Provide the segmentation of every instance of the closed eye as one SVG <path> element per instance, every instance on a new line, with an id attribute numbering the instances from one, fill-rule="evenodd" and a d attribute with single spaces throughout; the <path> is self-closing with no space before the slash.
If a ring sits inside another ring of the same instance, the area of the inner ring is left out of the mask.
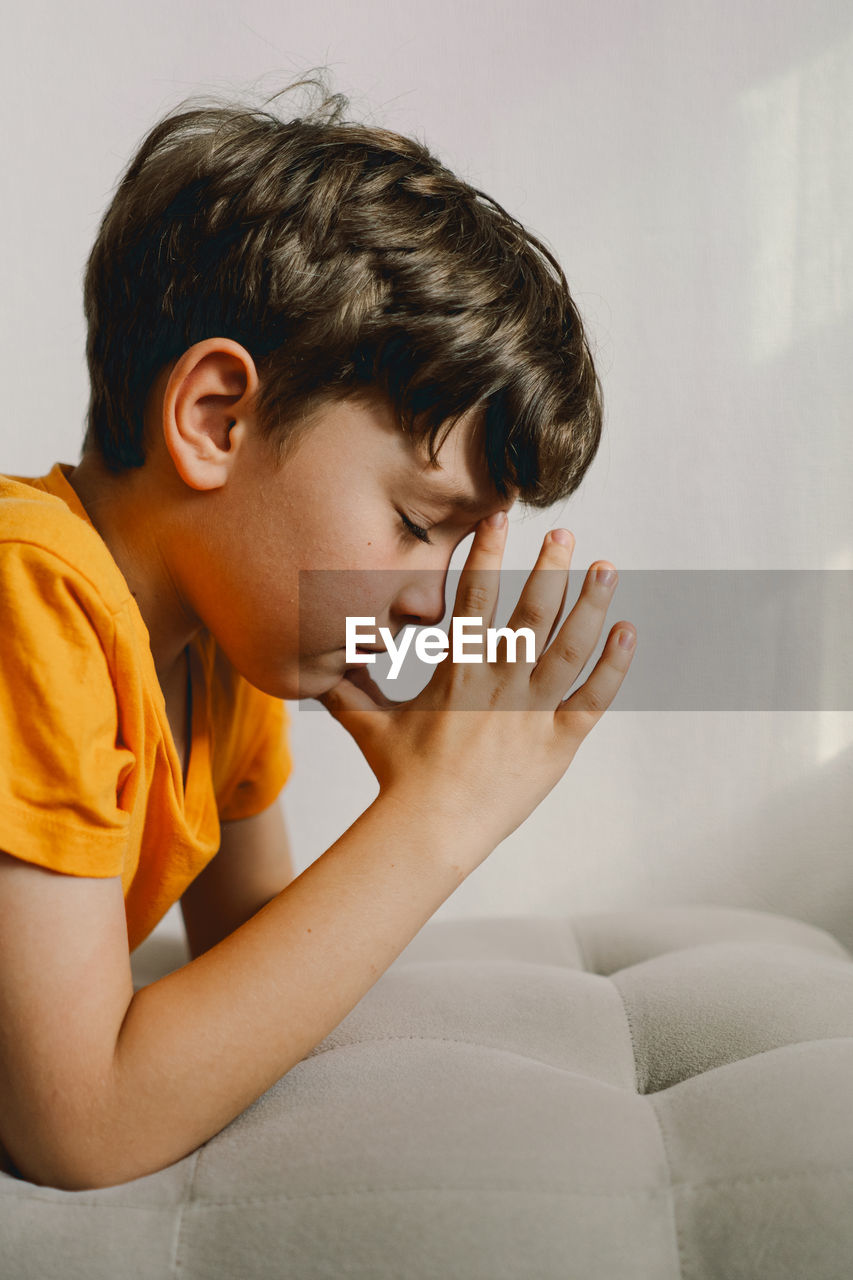
<path id="1" fill-rule="evenodd" d="M 405 514 L 400 513 L 404 529 L 411 536 L 421 541 L 431 545 L 432 541 L 429 536 L 429 531 L 425 528 L 414 523 Z"/>

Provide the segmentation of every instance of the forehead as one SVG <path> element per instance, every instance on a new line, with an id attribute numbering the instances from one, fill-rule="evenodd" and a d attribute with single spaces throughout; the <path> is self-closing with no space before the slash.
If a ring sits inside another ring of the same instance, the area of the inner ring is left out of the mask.
<path id="1" fill-rule="evenodd" d="M 324 403 L 306 420 L 303 430 L 297 433 L 282 462 L 289 478 L 302 484 L 321 475 L 326 483 L 337 480 L 351 485 L 354 471 L 363 468 L 403 485 L 415 495 L 426 498 L 476 520 L 499 507 L 508 508 L 516 498 L 512 489 L 506 499 L 499 494 L 488 471 L 485 450 L 485 411 L 481 408 L 465 414 L 451 429 L 441 428 L 435 463 L 430 462 L 427 439 L 414 439 L 403 430 L 389 401 L 369 389 L 360 395 Z"/>
<path id="2" fill-rule="evenodd" d="M 436 463 L 430 462 L 426 440 L 414 442 L 412 448 L 418 478 L 428 491 L 450 503 L 460 512 L 474 516 L 499 504 L 511 506 L 515 499 L 515 492 L 510 488 L 508 500 L 503 500 L 497 490 L 488 469 L 485 450 L 485 416 L 483 408 L 479 408 L 468 413 L 445 434 L 437 454 Z"/>

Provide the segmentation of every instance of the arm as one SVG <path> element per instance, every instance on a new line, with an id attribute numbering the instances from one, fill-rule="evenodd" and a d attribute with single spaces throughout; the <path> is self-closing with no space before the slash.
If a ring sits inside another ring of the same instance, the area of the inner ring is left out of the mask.
<path id="1" fill-rule="evenodd" d="M 289 836 L 279 801 L 262 812 L 248 818 L 222 822 L 220 850 L 181 897 L 181 909 L 192 958 L 201 955 L 237 929 L 293 881 L 294 871 Z"/>
<path id="2" fill-rule="evenodd" d="M 25 1179 L 73 1190 L 119 1183 L 151 1173 L 185 1156 L 219 1131 L 300 1060 L 340 1022 L 464 878 L 455 859 L 464 850 L 469 867 L 487 854 L 466 815 L 399 795 L 379 796 L 327 852 L 235 932 L 177 971 L 133 994 L 120 880 L 64 876 L 0 854 L 0 1139 Z"/>
<path id="3" fill-rule="evenodd" d="M 477 667 L 441 666 L 417 699 L 380 711 L 366 691 L 343 679 L 322 698 L 330 712 L 352 733 L 380 784 L 379 796 L 335 844 L 237 930 L 183 967 L 133 994 L 120 881 L 59 875 L 0 855 L 0 1138 L 23 1176 L 69 1189 L 112 1185 L 156 1171 L 186 1155 L 228 1124 L 337 1026 L 454 890 L 534 808 L 564 774 L 582 741 L 614 698 L 631 661 L 631 648 L 618 643 L 626 624 L 616 624 L 584 685 L 565 697 L 597 643 L 611 593 L 589 573 L 579 600 L 537 663 L 509 669 L 504 656 Z M 460 579 L 453 615 L 492 617 L 498 596 L 493 574 L 482 580 L 477 571 L 499 567 L 504 540 L 498 526 L 482 525 Z M 533 572 L 508 625 L 532 625 L 542 647 L 561 605 L 560 586 Z M 548 539 L 536 567 L 569 567 L 565 551 Z"/>

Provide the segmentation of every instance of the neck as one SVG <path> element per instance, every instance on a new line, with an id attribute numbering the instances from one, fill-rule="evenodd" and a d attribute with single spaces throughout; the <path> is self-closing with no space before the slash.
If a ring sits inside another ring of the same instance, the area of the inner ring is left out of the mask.
<path id="1" fill-rule="evenodd" d="M 110 472 L 95 452 L 87 452 L 67 478 L 126 580 L 148 630 L 154 663 L 161 686 L 171 685 L 184 669 L 184 649 L 202 626 L 181 593 L 169 559 L 169 511 L 145 466 L 117 474 Z"/>

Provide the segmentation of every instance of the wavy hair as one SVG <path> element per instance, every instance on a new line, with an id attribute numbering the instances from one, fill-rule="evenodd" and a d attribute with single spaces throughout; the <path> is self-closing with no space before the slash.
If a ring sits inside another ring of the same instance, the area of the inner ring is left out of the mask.
<path id="1" fill-rule="evenodd" d="M 254 359 L 260 379 L 254 410 L 262 436 L 275 444 L 279 465 L 293 440 L 325 402 L 382 392 L 393 405 L 402 430 L 427 447 L 432 464 L 447 432 L 470 410 L 483 409 L 488 472 L 502 497 L 511 485 L 525 505 L 547 507 L 574 492 L 598 449 L 602 418 L 601 390 L 584 329 L 562 269 L 544 244 L 489 196 L 451 173 L 420 141 L 343 119 L 350 102 L 308 77 L 289 85 L 319 88 L 323 100 L 301 117 L 285 120 L 263 106 L 187 100 L 152 127 L 123 173 L 88 258 L 84 286 L 90 395 L 84 450 L 97 449 L 114 473 L 145 464 L 145 399 L 159 371 L 197 341 L 220 335 L 242 343 Z"/>

